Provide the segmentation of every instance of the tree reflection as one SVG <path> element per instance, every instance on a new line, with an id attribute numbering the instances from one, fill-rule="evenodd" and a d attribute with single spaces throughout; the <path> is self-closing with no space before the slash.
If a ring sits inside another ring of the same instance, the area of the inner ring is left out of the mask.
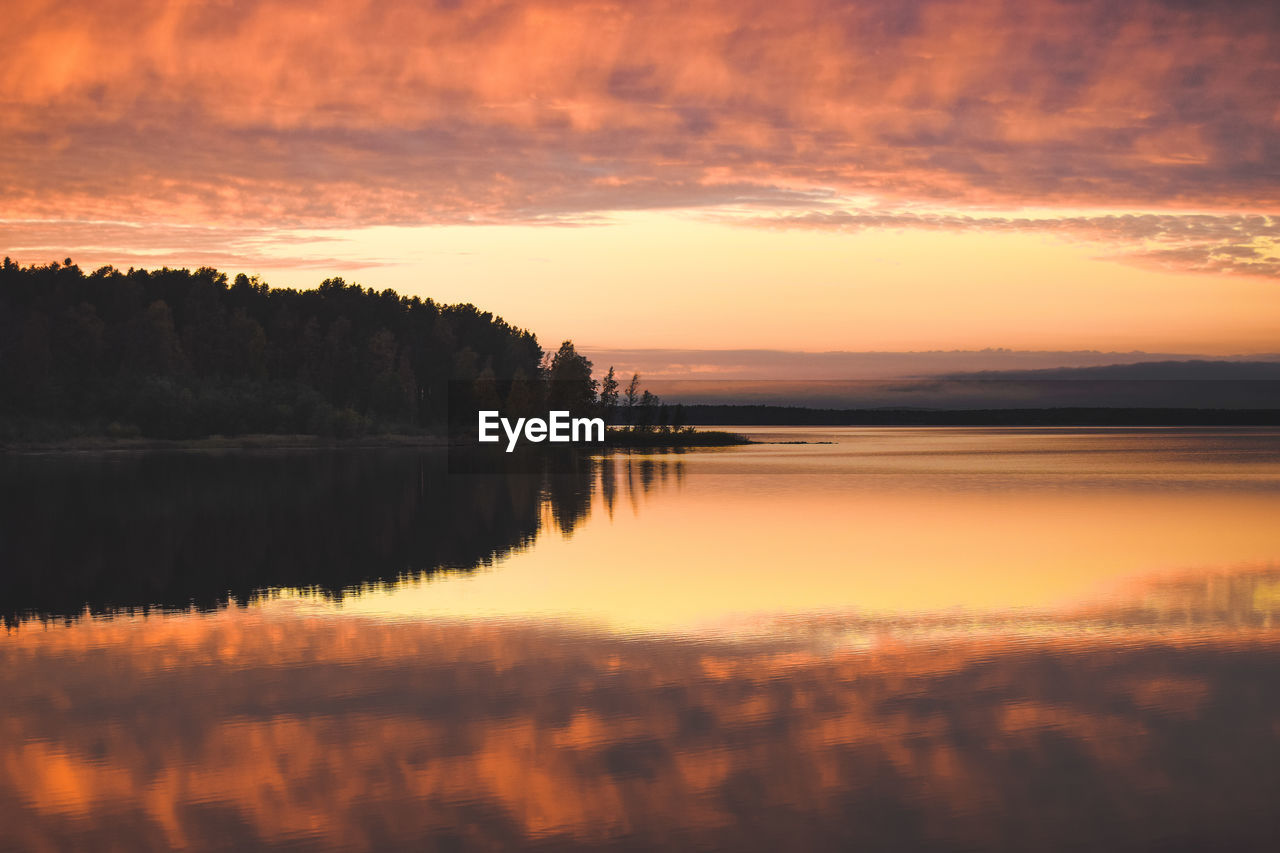
<path id="1" fill-rule="evenodd" d="M 72 618 L 84 613 L 154 608 L 216 608 L 234 600 L 244 603 L 272 587 L 309 589 L 331 596 L 444 571 L 473 571 L 533 542 L 546 518 L 567 537 L 589 519 L 597 492 L 611 510 L 619 478 L 630 478 L 633 465 L 641 467 L 643 489 L 651 491 L 662 477 L 654 473 L 677 463 L 660 460 L 581 456 L 539 472 L 451 475 L 442 451 L 366 450 L 323 453 L 169 453 L 3 458 L 0 467 L 0 614 L 9 625 L 26 616 Z"/>

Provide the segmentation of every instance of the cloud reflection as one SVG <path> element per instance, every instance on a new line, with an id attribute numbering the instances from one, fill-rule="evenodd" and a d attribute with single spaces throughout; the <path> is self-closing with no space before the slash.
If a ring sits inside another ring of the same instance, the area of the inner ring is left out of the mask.
<path id="1" fill-rule="evenodd" d="M 1271 677 L 1280 649 L 1273 632 L 1214 617 L 1214 596 L 1189 596 L 1182 603 L 1203 617 L 1198 632 L 1100 636 L 1066 619 L 1045 639 L 995 635 L 935 643 L 890 631 L 864 650 L 828 652 L 797 636 L 737 643 L 626 638 L 549 624 L 470 622 L 399 623 L 311 616 L 283 609 L 79 623 L 68 627 L 17 629 L 0 641 L 0 813 L 13 844 L 29 850 L 101 847 L 110 839 L 136 849 L 290 844 L 321 849 L 463 844 L 480 847 L 714 847 L 720 849 L 812 848 L 855 844 L 998 849 L 1071 849 L 1086 842 L 1114 849 L 1168 840 L 1261 849 L 1273 824 L 1276 686 Z"/>

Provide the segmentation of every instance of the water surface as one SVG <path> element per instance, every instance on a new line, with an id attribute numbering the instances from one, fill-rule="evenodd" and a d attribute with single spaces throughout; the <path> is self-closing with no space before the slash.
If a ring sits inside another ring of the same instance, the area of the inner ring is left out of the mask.
<path id="1" fill-rule="evenodd" d="M 293 849 L 443 848 L 912 849 L 1268 849 L 1280 825 L 1272 805 L 1280 793 L 1280 524 L 1280 434 L 1268 430 L 797 429 L 757 431 L 769 444 L 683 453 L 616 455 L 549 476 L 450 476 L 438 453 L 409 451 L 17 457 L 0 458 L 0 606 L 9 627 L 0 641 L 0 847 L 51 849 L 287 847 Z"/>

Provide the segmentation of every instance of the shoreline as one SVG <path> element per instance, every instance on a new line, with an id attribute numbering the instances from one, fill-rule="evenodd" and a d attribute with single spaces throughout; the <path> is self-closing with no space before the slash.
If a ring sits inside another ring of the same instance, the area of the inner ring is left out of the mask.
<path id="1" fill-rule="evenodd" d="M 872 427 L 889 428 L 935 427 L 1008 428 L 1090 427 L 1104 429 L 1147 428 L 1275 428 L 1280 425 L 1280 410 L 1249 410 L 1229 413 L 1244 417 L 1220 417 L 1228 412 L 1209 410 L 1181 410 L 1210 417 L 1170 418 L 1160 421 L 1137 418 L 1078 418 L 1066 417 L 1002 421 L 968 417 L 935 418 L 925 417 L 897 420 L 872 418 L 860 423 L 768 423 L 707 424 L 706 427 L 725 427 L 678 433 L 630 433 L 609 428 L 609 441 L 592 449 L 619 450 L 675 450 L 743 446 L 757 444 L 794 444 L 831 443 L 824 441 L 762 441 L 734 431 L 740 429 Z M 303 434 L 256 433 L 230 436 L 216 435 L 192 439 L 169 439 L 88 435 L 54 440 L 0 442 L 0 456 L 99 453 L 285 451 L 422 448 L 441 449 L 463 445 L 439 434 L 384 433 L 347 438 L 340 438 Z"/>
<path id="2" fill-rule="evenodd" d="M 0 455 L 39 455 L 91 453 L 201 452 L 256 451 L 295 451 L 421 448 L 443 449 L 461 445 L 440 434 L 409 434 L 389 433 L 350 438 L 335 438 L 303 434 L 266 434 L 218 435 L 195 439 L 165 439 L 134 437 L 84 436 L 48 441 L 29 441 L 0 443 Z M 659 433 L 638 434 L 633 438 L 611 431 L 609 440 L 602 449 L 646 450 L 738 446 L 757 443 L 744 436 L 719 430 L 664 435 Z"/>
<path id="3" fill-rule="evenodd" d="M 14 442 L 0 445 L 0 455 L 30 455 L 68 453 L 116 453 L 170 451 L 319 450 L 433 447 L 444 448 L 449 446 L 447 438 L 437 435 L 388 434 L 342 439 L 302 434 L 246 434 L 234 436 L 217 435 L 194 439 L 115 438 L 106 436 L 87 436 L 44 442 Z"/>

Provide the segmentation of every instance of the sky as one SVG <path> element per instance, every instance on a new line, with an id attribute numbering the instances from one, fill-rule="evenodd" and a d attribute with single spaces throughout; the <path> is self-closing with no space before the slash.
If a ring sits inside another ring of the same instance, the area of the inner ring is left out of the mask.
<path id="1" fill-rule="evenodd" d="M 372 2 L 14 0 L 6 5 L 6 58 L 0 62 L 0 246 L 23 264 L 71 257 L 82 266 L 207 266 L 259 275 L 273 286 L 313 286 L 329 275 L 449 302 L 472 302 L 538 334 L 545 347 L 570 337 L 586 349 L 839 351 L 1023 350 L 1248 354 L 1280 350 L 1280 6 L 1269 0 L 1061 0 L 711 0 Z"/>

